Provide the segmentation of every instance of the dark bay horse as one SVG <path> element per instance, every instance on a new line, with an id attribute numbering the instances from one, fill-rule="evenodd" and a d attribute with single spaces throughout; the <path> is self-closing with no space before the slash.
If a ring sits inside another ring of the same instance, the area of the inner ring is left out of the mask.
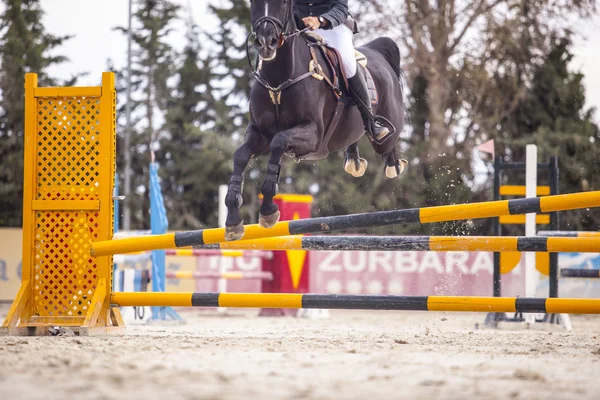
<path id="1" fill-rule="evenodd" d="M 279 219 L 279 211 L 272 198 L 277 194 L 282 156 L 286 154 L 300 160 L 314 160 L 324 158 L 331 152 L 347 149 L 344 169 L 355 177 L 364 174 L 367 162 L 359 156 L 357 142 L 366 133 L 357 106 L 345 106 L 339 102 L 335 91 L 322 80 L 314 78 L 316 70 L 309 71 L 309 64 L 314 68 L 314 60 L 330 77 L 326 61 L 319 51 L 311 51 L 307 40 L 299 33 L 293 11 L 294 7 L 293 0 L 251 0 L 251 18 L 255 39 L 254 44 L 261 60 L 261 68 L 255 74 L 257 81 L 253 86 L 250 97 L 250 113 L 251 121 L 246 131 L 244 143 L 234 152 L 234 167 L 225 201 L 228 212 L 226 222 L 226 240 L 242 239 L 244 230 L 239 210 L 242 204 L 243 173 L 252 157 L 270 154 L 265 180 L 261 189 L 264 198 L 261 206 L 259 224 L 264 227 L 272 227 Z M 397 151 L 397 142 L 404 125 L 405 111 L 401 81 L 400 53 L 397 45 L 390 38 L 379 38 L 358 49 L 368 60 L 368 67 L 378 92 L 378 102 L 373 111 L 390 121 L 396 129 L 383 142 L 371 141 L 374 150 L 385 159 L 385 174 L 392 179 L 402 172 L 406 161 L 400 160 Z"/>

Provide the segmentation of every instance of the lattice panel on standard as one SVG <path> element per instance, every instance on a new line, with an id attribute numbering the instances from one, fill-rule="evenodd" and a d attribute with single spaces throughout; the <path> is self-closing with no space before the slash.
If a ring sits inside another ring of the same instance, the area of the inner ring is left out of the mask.
<path id="1" fill-rule="evenodd" d="M 36 183 L 34 198 L 38 200 L 99 200 L 100 186 L 100 99 L 79 97 L 37 98 L 36 165 Z M 89 256 L 89 248 L 93 240 L 98 240 L 98 211 L 73 210 L 69 211 L 36 211 L 35 218 L 33 293 L 34 303 L 33 317 L 83 318 L 89 309 L 98 280 L 98 267 L 95 259 Z"/>
<path id="2" fill-rule="evenodd" d="M 42 98 L 37 100 L 37 158 L 36 167 L 37 187 L 36 200 L 92 200 L 98 198 L 100 166 L 99 157 L 100 98 L 75 98 Z"/>

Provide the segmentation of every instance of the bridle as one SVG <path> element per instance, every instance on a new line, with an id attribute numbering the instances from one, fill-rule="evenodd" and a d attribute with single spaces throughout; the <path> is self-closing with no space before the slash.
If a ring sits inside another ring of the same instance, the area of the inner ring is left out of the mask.
<path id="1" fill-rule="evenodd" d="M 287 40 L 293 38 L 302 34 L 309 30 L 308 28 L 288 32 L 289 24 L 292 17 L 293 7 L 294 3 L 293 0 L 289 0 L 289 5 L 286 11 L 285 22 L 283 22 L 277 18 L 272 16 L 264 16 L 257 19 L 253 25 L 252 31 L 248 35 L 246 42 L 247 60 L 250 67 L 255 78 L 259 84 L 269 91 L 270 98 L 275 107 L 278 129 L 280 124 L 280 116 L 281 94 L 282 91 L 303 80 L 314 75 L 314 71 L 310 71 L 295 78 L 290 78 L 277 87 L 272 86 L 259 74 L 259 61 L 258 56 L 254 66 L 250 58 L 250 52 L 249 41 L 251 36 L 256 36 L 256 31 L 261 24 L 266 23 L 270 23 L 280 32 L 279 39 L 278 48 L 281 48 Z M 292 56 L 292 74 L 294 74 L 296 58 Z M 295 45 L 295 41 L 293 41 L 291 46 Z M 294 54 L 294 48 L 292 47 L 292 54 Z"/>

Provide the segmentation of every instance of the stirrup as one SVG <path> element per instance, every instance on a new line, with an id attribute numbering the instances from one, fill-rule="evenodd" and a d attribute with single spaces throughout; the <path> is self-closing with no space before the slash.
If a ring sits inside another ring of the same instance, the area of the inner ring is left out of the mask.
<path id="1" fill-rule="evenodd" d="M 367 128 L 367 133 L 371 141 L 379 145 L 385 143 L 396 131 L 395 127 L 387 118 L 380 116 L 376 115 L 371 117 L 369 123 L 370 125 L 368 130 Z M 382 131 L 377 135 L 375 135 L 374 129 L 377 124 L 384 128 L 387 132 Z"/>

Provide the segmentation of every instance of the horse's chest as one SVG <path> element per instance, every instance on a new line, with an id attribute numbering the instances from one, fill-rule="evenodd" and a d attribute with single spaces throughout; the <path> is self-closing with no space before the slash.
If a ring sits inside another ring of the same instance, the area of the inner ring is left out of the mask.
<path id="1" fill-rule="evenodd" d="M 312 120 L 315 116 L 306 112 L 298 96 L 292 92 L 282 92 L 278 95 L 266 91 L 265 94 L 255 99 L 254 104 L 251 104 L 252 110 L 256 125 L 265 133 L 275 134 L 280 131 L 290 129 L 302 123 L 307 120 Z"/>

